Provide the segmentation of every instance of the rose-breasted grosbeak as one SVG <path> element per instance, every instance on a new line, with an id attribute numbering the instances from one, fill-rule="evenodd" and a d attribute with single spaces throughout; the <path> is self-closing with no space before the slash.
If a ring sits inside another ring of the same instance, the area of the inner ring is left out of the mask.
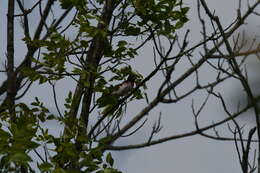
<path id="1" fill-rule="evenodd" d="M 120 84 L 115 86 L 113 90 L 115 90 L 110 94 L 113 96 L 124 96 L 126 95 L 133 89 L 135 81 L 135 76 L 133 75 L 129 75 L 129 78 L 128 76 L 127 80 Z"/>
<path id="2" fill-rule="evenodd" d="M 129 75 L 126 81 L 113 87 L 112 86 L 111 92 L 110 94 L 102 96 L 103 97 L 109 97 L 110 101 L 104 106 L 104 110 L 102 112 L 103 115 L 107 113 L 113 106 L 117 104 L 117 102 L 119 99 L 119 97 L 127 95 L 133 88 L 134 86 L 136 77 L 133 75 Z M 109 115 L 113 114 L 114 111 L 112 111 Z M 116 107 L 115 111 L 117 109 Z"/>

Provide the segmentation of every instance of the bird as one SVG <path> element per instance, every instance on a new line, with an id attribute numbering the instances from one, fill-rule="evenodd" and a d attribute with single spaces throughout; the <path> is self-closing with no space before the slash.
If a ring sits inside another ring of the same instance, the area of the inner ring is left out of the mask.
<path id="1" fill-rule="evenodd" d="M 109 93 L 104 94 L 100 99 L 99 102 L 100 102 L 102 106 L 100 107 L 104 107 L 103 112 L 102 110 L 102 115 L 106 114 L 111 111 L 111 113 L 108 114 L 110 115 L 114 113 L 112 112 L 115 112 L 110 110 L 116 105 L 117 105 L 120 98 L 121 97 L 125 96 L 131 92 L 134 87 L 135 83 L 136 77 L 135 75 L 130 74 L 127 79 L 123 82 L 115 86 L 112 86 L 111 88 L 111 92 Z M 116 108 L 112 110 L 117 110 L 119 106 L 118 104 L 117 108 Z M 104 103 L 101 103 L 102 102 Z"/>
<path id="2" fill-rule="evenodd" d="M 114 87 L 113 87 L 112 91 L 113 90 L 111 94 L 111 96 L 119 96 L 117 97 L 126 96 L 134 87 L 136 77 L 133 75 L 129 75 L 126 81 L 125 81 L 120 84 L 119 84 Z"/>

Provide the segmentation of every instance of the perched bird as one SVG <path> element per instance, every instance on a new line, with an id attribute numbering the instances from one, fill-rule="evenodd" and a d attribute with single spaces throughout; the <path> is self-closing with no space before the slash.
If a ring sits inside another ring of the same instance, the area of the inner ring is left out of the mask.
<path id="1" fill-rule="evenodd" d="M 113 96 L 124 96 L 128 94 L 133 88 L 135 83 L 135 78 L 137 78 L 133 75 L 129 75 L 129 78 L 128 76 L 127 80 L 120 84 L 116 85 L 113 89 L 114 91 L 110 94 Z"/>
<path id="2" fill-rule="evenodd" d="M 133 75 L 129 75 L 126 81 L 122 82 L 122 83 L 112 87 L 111 89 L 111 93 L 103 95 L 100 99 L 99 101 L 100 103 L 103 102 L 102 106 L 100 107 L 104 107 L 104 110 L 102 112 L 103 115 L 107 113 L 111 109 L 118 103 L 120 97 L 125 96 L 134 88 L 135 81 L 136 77 Z M 114 111 L 113 112 L 112 110 L 110 115 L 113 114 Z M 117 107 L 120 107 L 119 104 Z M 116 109 L 118 108 L 114 109 L 114 110 L 118 110 Z"/>

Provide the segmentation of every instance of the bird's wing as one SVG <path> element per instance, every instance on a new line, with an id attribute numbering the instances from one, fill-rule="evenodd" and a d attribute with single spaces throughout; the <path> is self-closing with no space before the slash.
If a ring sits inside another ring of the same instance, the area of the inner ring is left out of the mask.
<path id="1" fill-rule="evenodd" d="M 118 89 L 114 91 L 111 93 L 112 95 L 121 96 L 126 95 L 133 87 L 131 82 L 124 82 L 120 85 L 119 85 Z"/>

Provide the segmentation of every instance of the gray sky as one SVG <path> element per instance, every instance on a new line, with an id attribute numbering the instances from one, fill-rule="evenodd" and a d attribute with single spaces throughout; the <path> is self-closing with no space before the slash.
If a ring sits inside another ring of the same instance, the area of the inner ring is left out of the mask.
<path id="1" fill-rule="evenodd" d="M 230 142 L 216 141 L 204 138 L 200 136 L 195 136 L 178 140 L 174 140 L 163 144 L 147 148 L 130 151 L 116 152 L 116 163 L 119 163 L 119 167 L 124 173 L 143 172 L 148 172 L 152 173 L 163 172 L 177 172 L 181 173 L 196 172 L 204 173 L 233 172 L 241 172 L 241 171 L 234 143 Z M 153 116 L 157 116 L 161 110 L 162 114 L 163 124 L 164 128 L 161 133 L 162 136 L 166 136 L 170 134 L 174 134 L 180 132 L 187 132 L 190 128 L 194 129 L 194 123 L 191 111 L 191 97 L 180 104 L 168 106 L 166 105 L 161 105 L 149 115 Z M 211 9 L 215 9 L 215 15 L 219 16 L 222 23 L 226 26 L 233 20 L 236 13 L 237 3 L 239 1 L 219 1 L 209 0 L 208 2 Z M 186 28 L 190 28 L 191 32 L 190 43 L 196 43 L 201 37 L 200 33 L 201 27 L 197 18 L 197 11 L 195 1 L 191 2 L 185 1 L 191 8 L 189 12 L 189 22 L 186 26 Z M 211 100 L 206 109 L 201 113 L 201 125 L 205 125 L 209 123 L 213 120 L 221 119 L 226 117 L 221 109 L 221 105 L 214 100 Z M 236 92 L 241 92 L 240 86 L 235 85 L 238 83 L 231 82 L 223 84 L 219 89 L 228 100 L 231 107 L 233 106 L 232 102 L 237 102 Z M 146 73 L 146 69 L 141 65 L 148 62 L 142 59 L 152 57 L 150 48 L 147 48 L 138 59 L 137 66 Z M 248 24 L 245 28 L 251 31 L 255 31 L 259 25 L 259 19 L 253 18 L 249 18 Z M 214 73 L 209 71 L 210 70 L 206 67 L 200 71 L 201 79 L 207 81 L 213 77 Z M 196 103 L 200 103 L 205 96 L 205 93 L 199 93 L 192 96 Z M 146 128 L 142 134 L 135 136 L 137 137 L 128 143 L 139 142 L 148 132 Z M 221 128 L 217 128 L 223 136 L 232 135 L 228 131 L 226 126 L 222 126 Z M 159 86 L 156 78 L 151 85 L 147 85 L 155 88 Z M 253 125 L 248 119 L 245 120 L 241 123 L 246 123 L 249 127 Z M 187 81 L 183 86 L 184 88 L 188 87 L 191 81 Z M 179 71 L 185 71 L 185 63 L 183 68 Z M 252 60 L 253 62 L 251 65 L 256 63 Z"/>
<path id="2" fill-rule="evenodd" d="M 202 173 L 237 172 L 241 171 L 234 143 L 232 142 L 215 141 L 199 136 L 196 136 L 172 141 L 162 144 L 142 149 L 133 150 L 127 151 L 113 152 L 116 166 L 125 173 L 146 173 L 171 172 L 186 173 L 195 172 Z M 146 127 L 142 129 L 136 134 L 128 138 L 122 140 L 117 144 L 133 144 L 142 142 L 147 139 L 153 122 L 157 119 L 160 112 L 162 113 L 162 119 L 163 129 L 160 134 L 156 136 L 157 138 L 190 131 L 195 129 L 193 116 L 191 112 L 191 102 L 193 98 L 199 106 L 206 96 L 206 92 L 200 92 L 192 95 L 192 98 L 185 99 L 180 104 L 166 105 L 160 105 L 149 114 L 149 120 Z M 238 0 L 232 0 L 228 1 L 224 0 L 207 0 L 211 9 L 215 9 L 215 15 L 218 15 L 225 26 L 234 20 Z M 186 4 L 190 7 L 189 16 L 190 20 L 183 30 L 189 28 L 191 31 L 189 40 L 190 44 L 198 42 L 201 38 L 200 32 L 201 28 L 197 18 L 197 9 L 195 1 L 190 2 L 186 0 Z M 206 109 L 202 112 L 200 122 L 201 126 L 209 124 L 213 121 L 221 120 L 226 117 L 222 111 L 220 103 L 213 99 L 211 99 Z M 144 75 L 148 74 L 154 66 L 152 58 L 152 47 L 146 46 L 140 53 L 138 57 L 132 64 L 137 71 Z M 35 85 L 30 91 L 30 95 L 22 99 L 29 102 L 37 95 L 50 109 L 54 109 L 52 99 L 47 93 L 50 93 L 46 86 Z M 230 107 L 235 106 L 231 103 L 237 102 L 236 92 L 240 92 L 240 86 L 235 82 L 229 82 L 222 85 L 218 88 L 228 100 Z M 246 33 L 250 39 L 254 33 L 259 35 L 259 18 L 249 18 L 247 27 L 244 27 L 245 31 L 250 31 L 250 33 Z M 74 90 L 73 85 L 67 80 L 57 83 L 56 87 L 61 88 L 57 94 L 61 101 L 66 95 L 67 89 Z M 139 101 L 130 104 L 126 117 L 126 120 L 141 110 L 145 106 L 145 101 Z M 1 33 L 0 37 L 1 49 L 0 55 L 2 64 L 4 62 L 6 43 L 6 27 L 1 27 Z M 148 83 L 150 100 L 156 95 L 155 90 L 159 87 L 161 76 L 157 75 L 155 79 Z M 211 80 L 215 73 L 211 71 L 205 66 L 199 72 L 203 83 Z M 6 26 L 6 1 L 0 1 L 0 26 Z M 193 78 L 184 82 L 183 87 L 176 91 L 183 92 L 192 84 Z M 16 55 L 24 54 L 24 48 L 17 39 Z M 176 71 L 176 77 L 189 67 L 187 61 L 183 61 L 183 66 Z M 218 129 L 223 136 L 231 135 L 226 126 L 222 126 Z M 248 63 L 249 67 L 254 65 L 253 69 L 257 69 L 259 62 L 252 59 Z M 254 125 L 248 118 L 239 120 L 243 123 L 246 123 L 249 127 Z M 56 132 L 57 125 L 53 123 L 49 126 Z M 251 70 L 250 74 L 254 75 L 255 71 Z M 21 36 L 18 31 L 15 36 Z M 1 73 L 0 82 L 3 80 Z M 183 34 L 183 32 L 178 33 Z"/>

